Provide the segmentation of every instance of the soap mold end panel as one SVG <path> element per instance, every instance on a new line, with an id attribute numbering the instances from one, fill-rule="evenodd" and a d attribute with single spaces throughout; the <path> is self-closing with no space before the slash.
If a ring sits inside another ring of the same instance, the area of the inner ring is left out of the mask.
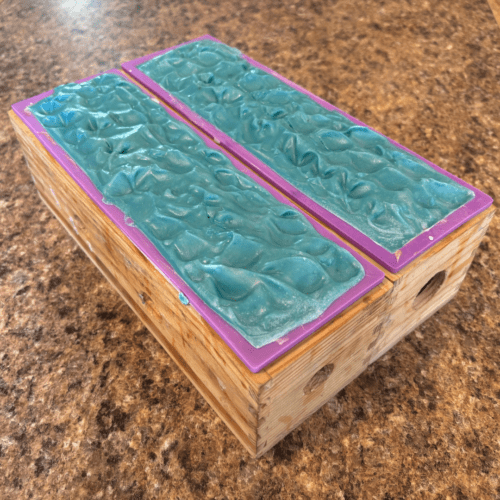
<path id="1" fill-rule="evenodd" d="M 188 106 L 168 92 L 141 71 L 138 66 L 158 56 L 187 44 L 203 40 L 209 40 L 219 43 L 224 43 L 210 35 L 205 35 L 186 42 L 124 63 L 121 68 L 183 116 L 202 130 L 270 183 L 312 214 L 329 227 L 345 238 L 355 247 L 367 255 L 389 272 L 397 273 L 416 258 L 463 224 L 490 206 L 493 201 L 491 197 L 457 177 L 389 138 L 338 108 L 248 56 L 241 54 L 242 58 L 256 67 L 270 74 L 296 90 L 306 95 L 327 110 L 338 112 L 356 124 L 370 129 L 386 138 L 390 143 L 424 162 L 435 170 L 474 192 L 474 198 L 450 214 L 444 219 L 413 239 L 396 252 L 392 253 L 377 244 L 373 240 L 302 193 L 242 146 L 192 110 Z"/>
<path id="2" fill-rule="evenodd" d="M 191 304 L 232 349 L 251 371 L 257 372 L 290 349 L 309 335 L 319 329 L 347 307 L 367 293 L 384 279 L 383 273 L 316 221 L 306 214 L 308 220 L 319 233 L 345 249 L 358 260 L 365 270 L 365 277 L 331 304 L 320 317 L 295 329 L 287 334 L 286 338 L 256 349 L 229 324 L 198 297 L 174 271 L 170 265 L 144 234 L 138 229 L 127 223 L 121 210 L 104 202 L 103 197 L 86 174 L 50 136 L 30 112 L 28 106 L 50 95 L 50 91 L 12 105 L 14 111 L 36 135 L 43 146 L 47 148 L 52 155 L 99 208 L 137 247 L 171 283 L 175 288 L 189 299 Z M 279 201 L 295 208 L 282 194 L 271 186 L 266 185 L 256 174 L 239 162 L 230 158 L 234 166 L 265 188 Z M 207 146 L 228 156 L 222 148 L 194 130 Z M 138 85 L 118 70 L 110 70 L 99 74 L 112 73 L 126 79 L 133 85 Z M 172 117 L 192 128 L 189 123 L 177 116 L 163 104 L 159 103 Z M 95 75 L 76 82 L 81 83 L 89 80 L 99 75 Z"/>
<path id="3" fill-rule="evenodd" d="M 390 281 L 386 279 L 325 325 L 257 373 L 253 373 L 228 346 L 193 307 L 182 304 L 178 296 L 179 292 L 123 232 L 98 207 L 15 113 L 10 110 L 9 115 L 41 198 L 69 233 L 148 328 L 246 449 L 254 457 L 262 455 L 363 371 L 372 357 L 371 345 L 387 320 L 392 288 Z"/>
<path id="4" fill-rule="evenodd" d="M 412 331 L 455 297 L 461 286 L 483 238 L 496 211 L 495 206 L 489 206 L 442 239 L 396 274 L 385 273 L 394 286 L 387 325 L 372 351 L 372 362 L 384 354 L 408 333 Z"/>

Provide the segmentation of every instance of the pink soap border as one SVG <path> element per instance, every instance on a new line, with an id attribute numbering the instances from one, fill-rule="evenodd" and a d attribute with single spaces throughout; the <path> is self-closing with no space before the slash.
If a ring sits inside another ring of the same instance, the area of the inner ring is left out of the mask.
<path id="1" fill-rule="evenodd" d="M 126 223 L 125 214 L 117 207 L 103 202 L 103 195 L 95 186 L 87 175 L 58 144 L 53 141 L 40 123 L 27 108 L 31 105 L 52 94 L 52 90 L 12 105 L 12 109 L 29 128 L 43 145 L 92 200 L 156 267 L 180 293 L 184 294 L 195 309 L 230 347 L 241 360 L 252 372 L 256 373 L 331 320 L 340 313 L 383 281 L 384 273 L 355 252 L 311 217 L 306 215 L 309 221 L 319 233 L 345 249 L 358 260 L 365 270 L 365 276 L 361 281 L 332 303 L 320 317 L 293 330 L 280 339 L 260 348 L 255 348 L 238 332 L 205 303 L 174 270 L 149 239 L 137 228 Z M 186 120 L 176 114 L 164 104 L 160 103 L 172 117 L 190 126 L 209 148 L 218 150 L 228 158 L 238 170 L 249 176 L 266 189 L 279 201 L 295 209 L 294 205 L 277 190 L 266 183 L 242 163 L 228 156 L 222 148 L 192 127 Z M 118 74 L 137 86 L 135 82 L 116 69 L 103 72 Z M 82 83 L 97 76 L 93 75 L 77 82 Z"/>
<path id="2" fill-rule="evenodd" d="M 187 42 L 123 63 L 122 68 L 142 84 L 219 143 L 231 153 L 291 199 L 306 209 L 321 221 L 345 238 L 391 272 L 396 273 L 417 257 L 460 226 L 491 205 L 493 201 L 491 197 L 386 136 L 393 145 L 420 159 L 437 171 L 473 191 L 475 195 L 473 199 L 421 234 L 410 241 L 395 253 L 391 253 L 370 238 L 305 195 L 238 143 L 199 115 L 178 99 L 169 93 L 138 69 L 138 66 L 149 60 L 188 43 L 203 40 L 221 41 L 209 35 L 204 35 Z M 279 79 L 296 90 L 302 92 L 329 111 L 337 111 L 358 125 L 365 127 L 382 134 L 369 126 L 256 61 L 242 54 L 243 58 L 251 64 Z"/>

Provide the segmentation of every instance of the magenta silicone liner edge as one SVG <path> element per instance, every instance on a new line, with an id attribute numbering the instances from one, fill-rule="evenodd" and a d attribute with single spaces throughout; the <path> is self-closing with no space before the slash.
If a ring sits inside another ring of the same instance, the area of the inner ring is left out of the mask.
<path id="1" fill-rule="evenodd" d="M 242 58 L 251 64 L 279 79 L 296 90 L 305 94 L 323 107 L 331 111 L 337 111 L 358 125 L 369 128 L 387 139 L 392 144 L 423 161 L 432 168 L 474 192 L 474 198 L 427 230 L 410 241 L 394 254 L 379 245 L 370 238 L 305 195 L 242 146 L 169 93 L 142 72 L 136 67 L 153 58 L 187 44 L 205 39 L 224 43 L 209 35 L 205 35 L 186 42 L 122 64 L 122 68 L 142 84 L 219 143 L 231 153 L 278 189 L 282 191 L 294 201 L 305 208 L 316 217 L 391 272 L 396 273 L 443 238 L 492 204 L 492 198 L 476 188 L 384 135 L 355 118 L 258 62 L 243 54 Z"/>
<path id="2" fill-rule="evenodd" d="M 153 264 L 179 292 L 184 294 L 195 309 L 231 348 L 239 358 L 252 372 L 256 373 L 330 321 L 336 316 L 383 281 L 384 273 L 366 260 L 311 217 L 304 214 L 316 231 L 345 249 L 358 260 L 365 270 L 365 277 L 357 284 L 332 303 L 320 317 L 293 330 L 280 339 L 260 348 L 255 348 L 235 329 L 206 304 L 179 276 L 148 238 L 137 228 L 127 223 L 123 212 L 117 206 L 106 204 L 103 200 L 103 195 L 95 186 L 87 175 L 49 135 L 40 123 L 27 108 L 31 105 L 52 94 L 51 90 L 12 105 L 13 110 L 35 135 L 42 144 L 89 197 Z M 249 176 L 266 189 L 279 201 L 295 208 L 278 190 L 268 185 L 253 172 L 240 162 L 228 156 L 226 151 L 206 137 L 193 129 L 204 141 L 207 147 L 218 150 L 228 158 L 237 169 Z M 82 83 L 104 73 L 114 73 L 126 79 L 135 85 L 136 83 L 118 70 L 112 69 L 75 82 Z M 188 122 L 160 103 L 172 117 L 193 128 Z"/>

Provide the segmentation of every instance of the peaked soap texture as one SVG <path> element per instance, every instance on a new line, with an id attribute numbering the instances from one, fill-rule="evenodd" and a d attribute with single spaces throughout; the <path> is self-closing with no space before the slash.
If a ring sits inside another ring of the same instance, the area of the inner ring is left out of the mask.
<path id="1" fill-rule="evenodd" d="M 255 347 L 259 347 L 320 316 L 332 302 L 364 278 L 364 268 L 349 252 L 319 234 L 303 215 L 275 198 L 254 180 L 238 170 L 225 155 L 211 148 L 190 128 L 167 113 L 164 108 L 127 80 L 115 74 L 107 73 L 81 84 L 68 84 L 56 88 L 53 94 L 30 107 L 31 111 L 58 144 L 62 146 L 89 177 L 108 202 L 118 206 L 155 245 L 174 269 L 206 303 L 237 330 Z"/>
<path id="2" fill-rule="evenodd" d="M 326 209 L 363 233 L 393 254 L 411 240 L 440 221 L 474 197 L 474 193 L 431 167 L 416 157 L 393 145 L 383 136 L 365 127 L 359 126 L 340 113 L 327 110 L 305 94 L 294 89 L 275 77 L 249 63 L 238 50 L 211 40 L 188 43 L 141 64 L 139 69 L 169 92 L 244 147 L 290 183 Z"/>

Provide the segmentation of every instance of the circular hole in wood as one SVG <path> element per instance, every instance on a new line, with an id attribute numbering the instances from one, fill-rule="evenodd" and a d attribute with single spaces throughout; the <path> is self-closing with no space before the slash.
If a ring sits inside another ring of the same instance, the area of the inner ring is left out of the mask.
<path id="1" fill-rule="evenodd" d="M 331 363 L 326 365 L 313 375 L 309 381 L 304 388 L 304 394 L 308 394 L 312 392 L 324 383 L 334 370 L 334 365 L 335 364 Z"/>
<path id="2" fill-rule="evenodd" d="M 446 276 L 446 271 L 440 271 L 433 276 L 421 289 L 416 296 L 413 303 L 413 307 L 417 309 L 427 302 L 436 294 L 443 284 L 445 280 Z"/>

